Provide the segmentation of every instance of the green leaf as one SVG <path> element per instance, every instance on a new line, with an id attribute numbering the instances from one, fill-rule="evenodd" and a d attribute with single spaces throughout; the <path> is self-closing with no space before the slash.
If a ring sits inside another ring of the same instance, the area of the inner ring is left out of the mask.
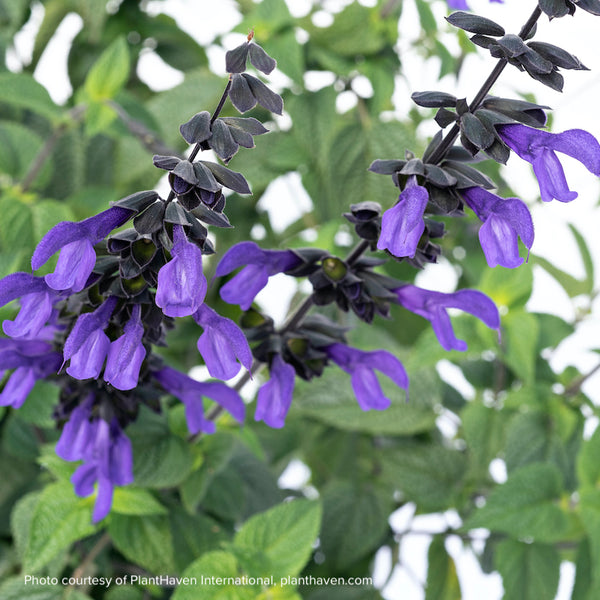
<path id="1" fill-rule="evenodd" d="M 270 39 L 271 35 L 276 32 L 296 24 L 285 2 L 281 2 L 278 0 L 263 0 L 261 3 L 253 5 L 244 19 L 235 29 L 245 34 L 251 29 L 254 28 L 255 40 L 261 45 Z"/>
<path id="2" fill-rule="evenodd" d="M 0 121 L 0 172 L 8 174 L 15 180 L 19 180 L 24 177 L 43 144 L 41 137 L 26 126 L 16 122 Z M 48 176 L 50 167 L 46 164 L 43 175 Z"/>
<path id="3" fill-rule="evenodd" d="M 243 582 L 235 556 L 230 553 L 222 551 L 214 551 L 203 555 L 185 570 L 181 577 L 196 578 L 198 582 L 209 581 L 213 578 L 220 578 L 223 583 L 207 584 L 202 584 L 191 586 L 179 586 L 173 595 L 171 600 L 255 600 L 259 595 L 260 588 L 255 585 L 248 585 Z M 231 577 L 232 583 L 228 581 Z"/>
<path id="4" fill-rule="evenodd" d="M 277 67 L 297 83 L 302 84 L 305 69 L 303 48 L 297 40 L 293 29 L 288 29 L 274 36 L 267 40 L 263 45 L 266 52 L 271 56 L 277 58 Z"/>
<path id="5" fill-rule="evenodd" d="M 202 514 L 191 515 L 181 509 L 176 508 L 170 510 L 170 526 L 173 538 L 174 558 L 177 569 L 180 573 L 196 558 L 207 552 L 218 548 L 229 536 L 220 523 L 213 519 Z"/>
<path id="6" fill-rule="evenodd" d="M 544 258 L 534 255 L 530 255 L 530 264 L 540 266 L 558 282 L 563 288 L 570 298 L 575 297 L 579 295 L 588 293 L 589 285 L 588 280 L 579 280 L 568 273 L 560 269 Z"/>
<path id="7" fill-rule="evenodd" d="M 74 542 L 90 535 L 96 531 L 97 527 L 92 524 L 91 503 L 90 499 L 81 499 L 76 496 L 70 483 L 61 482 L 48 485 L 42 493 L 34 511 L 31 521 L 29 536 L 23 562 L 25 571 L 33 573 L 39 570 Z"/>
<path id="8" fill-rule="evenodd" d="M 495 559 L 496 567 L 502 576 L 505 594 L 504 599 L 537 600 L 554 600 L 558 586 L 560 569 L 560 557 L 557 551 L 551 546 L 537 543 L 527 544 L 511 540 L 504 540 L 498 544 Z"/>
<path id="9" fill-rule="evenodd" d="M 467 464 L 466 456 L 458 451 L 438 445 L 426 444 L 406 443 L 392 449 L 386 450 L 382 449 L 380 453 L 381 468 L 385 479 L 389 483 L 406 498 L 416 502 L 422 510 L 431 511 L 444 510 L 453 505 L 454 499 L 462 487 Z"/>
<path id="10" fill-rule="evenodd" d="M 133 425 L 128 429 L 128 435 L 132 442 L 134 462 L 134 479 L 137 485 L 141 487 L 160 488 L 176 486 L 185 479 L 191 469 L 192 461 L 189 446 L 182 438 L 172 435 L 159 415 L 144 411 Z"/>
<path id="11" fill-rule="evenodd" d="M 553 462 L 563 473 L 564 480 L 573 466 L 569 461 L 564 443 L 559 436 L 560 421 L 554 419 L 546 411 L 538 410 L 531 410 L 514 416 L 509 422 L 506 433 L 506 451 L 505 458 L 507 469 L 509 473 L 529 463 L 542 462 Z"/>
<path id="12" fill-rule="evenodd" d="M 314 26 L 306 26 L 311 36 L 310 43 L 325 49 L 334 54 L 344 56 L 369 55 L 376 54 L 381 51 L 389 44 L 395 43 L 397 36 L 397 28 L 391 26 L 392 18 L 388 21 L 379 18 L 379 8 L 369 8 L 353 2 L 335 16 L 335 20 L 329 27 L 321 28 Z"/>
<path id="13" fill-rule="evenodd" d="M 77 468 L 77 463 L 69 461 L 66 461 L 58 456 L 55 449 L 55 444 L 46 444 L 40 447 L 40 454 L 38 457 L 37 462 L 43 469 L 47 469 L 55 478 L 65 481 L 69 480 Z"/>
<path id="14" fill-rule="evenodd" d="M 134 515 L 138 516 L 151 515 L 162 515 L 167 514 L 167 510 L 154 496 L 149 490 L 127 486 L 125 487 L 119 487 L 114 490 L 111 512 L 126 515 Z"/>
<path id="15" fill-rule="evenodd" d="M 111 587 L 103 597 L 103 600 L 145 600 L 146 596 L 146 591 L 137 587 L 126 585 Z"/>
<path id="16" fill-rule="evenodd" d="M 505 483 L 499 486 L 492 491 L 484 506 L 478 509 L 464 522 L 463 530 L 481 527 L 495 531 L 506 533 L 518 539 L 529 537 L 541 542 L 553 542 L 561 539 L 566 534 L 569 524 L 566 514 L 556 505 L 562 490 L 561 474 L 554 464 L 534 463 L 523 467 L 510 475 Z"/>
<path id="17" fill-rule="evenodd" d="M 360 586 L 347 586 L 343 585 L 329 586 L 319 586 L 319 589 L 308 596 L 306 600 L 382 600 L 381 594 L 373 588 L 368 588 Z"/>
<path id="18" fill-rule="evenodd" d="M 373 550 L 380 544 L 387 530 L 388 507 L 382 502 L 382 497 L 369 487 L 359 487 L 349 482 L 332 482 L 323 492 L 323 524 L 320 536 L 321 548 L 326 558 L 327 563 L 337 570 L 344 570 Z"/>
<path id="19" fill-rule="evenodd" d="M 99 134 L 104 133 L 107 128 L 116 120 L 118 115 L 114 108 L 104 103 L 104 101 L 93 101 L 88 104 L 85 116 L 85 132 L 88 137 L 92 137 Z"/>
<path id="20" fill-rule="evenodd" d="M 532 268 L 528 265 L 524 265 L 516 269 L 494 268 L 485 270 L 478 287 L 481 291 L 489 296 L 500 307 L 504 306 L 511 309 L 526 305 L 525 304 L 531 295 L 533 283 L 533 273 Z"/>
<path id="21" fill-rule="evenodd" d="M 62 109 L 53 102 L 45 88 L 34 79 L 32 75 L 23 73 L 16 73 L 4 72 L 0 74 L 0 103 L 8 104 L 16 107 L 30 110 L 50 120 L 54 120 L 61 116 Z"/>
<path id="22" fill-rule="evenodd" d="M 587 244 L 580 232 L 571 224 L 568 225 L 576 241 L 583 263 L 586 276 L 585 280 L 586 290 L 584 293 L 589 294 L 593 293 L 594 283 L 594 263 Z"/>
<path id="23" fill-rule="evenodd" d="M 38 380 L 29 394 L 26 401 L 23 405 L 18 414 L 19 418 L 24 421 L 38 427 L 51 429 L 55 426 L 55 421 L 52 415 L 58 400 L 59 390 L 57 386 L 42 380 Z"/>
<path id="24" fill-rule="evenodd" d="M 452 558 L 445 549 L 444 540 L 444 536 L 435 536 L 430 544 L 428 552 L 428 567 L 425 600 L 460 600 L 462 597 L 460 587 L 454 562 Z"/>
<path id="25" fill-rule="evenodd" d="M 143 20 L 138 29 L 142 37 L 156 40 L 155 52 L 168 64 L 176 69 L 186 71 L 208 63 L 205 50 L 189 35 L 184 32 L 173 18 L 163 14 L 150 17 L 142 12 Z"/>
<path id="26" fill-rule="evenodd" d="M 580 491 L 581 521 L 588 535 L 590 549 L 591 559 L 592 589 L 596 591 L 600 590 L 600 489 L 585 489 Z M 595 596 L 592 592 L 585 597 L 591 599 Z"/>
<path id="27" fill-rule="evenodd" d="M 581 487 L 596 487 L 600 481 L 600 428 L 596 428 L 591 438 L 584 442 L 581 451 L 578 455 L 577 460 L 577 476 Z"/>
<path id="28" fill-rule="evenodd" d="M 198 505 L 204 498 L 213 480 L 229 463 L 234 453 L 235 437 L 227 433 L 218 432 L 214 435 L 208 436 L 201 439 L 198 445 L 194 450 L 203 458 L 202 464 L 188 476 L 181 486 L 182 499 L 186 508 L 190 512 L 195 512 Z"/>
<path id="29" fill-rule="evenodd" d="M 467 443 L 467 449 L 472 470 L 475 478 L 485 478 L 488 472 L 490 462 L 497 456 L 502 448 L 504 439 L 504 423 L 502 415 L 499 411 L 478 402 L 472 402 L 467 405 L 461 413 L 461 418 L 465 442 Z"/>
<path id="30" fill-rule="evenodd" d="M 433 13 L 429 4 L 423 0 L 416 0 L 416 4 L 422 28 L 429 35 L 435 35 L 437 31 L 437 21 Z"/>
<path id="31" fill-rule="evenodd" d="M 45 585 L 26 582 L 24 576 L 20 576 L 8 579 L 0 586 L 0 597 L 3 600 L 62 600 L 64 592 L 64 587 L 58 585 L 46 584 Z"/>
<path id="32" fill-rule="evenodd" d="M 36 507 L 40 499 L 41 492 L 32 492 L 22 497 L 14 507 L 11 516 L 11 532 L 13 536 L 16 548 L 18 553 L 22 559 L 25 554 L 28 540 L 30 536 L 30 530 L 32 517 Z"/>
<path id="33" fill-rule="evenodd" d="M 74 214 L 71 208 L 64 203 L 53 200 L 41 200 L 32 207 L 32 217 L 33 233 L 36 240 L 40 240 L 49 230 L 61 221 L 66 221 L 75 220 Z M 54 396 L 48 391 L 49 400 Z"/>
<path id="34" fill-rule="evenodd" d="M 253 516 L 243 525 L 234 538 L 233 549 L 245 555 L 251 556 L 257 553 L 266 560 L 266 570 L 257 572 L 249 571 L 249 575 L 267 577 L 272 574 L 276 579 L 299 574 L 311 555 L 313 545 L 319 532 L 322 511 L 320 503 L 299 499 L 281 504 L 265 512 Z"/>
<path id="35" fill-rule="evenodd" d="M 563 340 L 573 333 L 575 329 L 573 325 L 554 315 L 543 313 L 532 313 L 539 323 L 538 351 L 548 348 L 555 348 Z"/>
<path id="36" fill-rule="evenodd" d="M 586 538 L 581 541 L 577 550 L 577 554 L 575 563 L 576 567 L 576 571 L 575 580 L 571 596 L 571 600 L 585 600 L 592 596 L 588 596 L 592 582 L 592 567 L 590 546 L 589 539 Z"/>
<path id="37" fill-rule="evenodd" d="M 406 401 L 405 392 L 381 376 L 380 381 L 385 394 L 392 402 L 391 406 L 384 411 L 373 410 L 365 412 L 359 406 L 351 386 L 350 377 L 344 373 L 328 369 L 323 376 L 310 382 L 298 381 L 294 394 L 294 402 L 291 414 L 299 414 L 347 431 L 357 431 L 374 434 L 387 434 L 408 435 L 433 429 L 437 416 L 431 409 L 410 401 Z"/>
<path id="38" fill-rule="evenodd" d="M 515 373 L 519 377 L 527 383 L 533 383 L 535 379 L 535 372 L 539 331 L 539 325 L 535 316 L 523 310 L 511 310 L 501 321 L 502 325 L 503 339 L 505 349 L 504 359 L 508 365 Z"/>
<path id="39" fill-rule="evenodd" d="M 33 427 L 20 419 L 17 412 L 13 412 L 9 417 L 3 431 L 2 442 L 2 447 L 6 452 L 15 457 L 24 460 L 36 460 L 38 453 L 38 440 L 35 434 Z"/>
<path id="40" fill-rule="evenodd" d="M 168 518 L 163 516 L 136 516 L 117 514 L 112 514 L 109 521 L 108 530 L 115 547 L 129 560 L 156 574 L 166 574 L 175 571 L 174 555 L 172 535 Z"/>
<path id="41" fill-rule="evenodd" d="M 89 71 L 84 84 L 84 88 L 91 100 L 98 101 L 114 98 L 126 83 L 129 76 L 130 62 L 128 44 L 125 37 L 121 36 L 116 39 L 100 56 Z"/>
<path id="42" fill-rule="evenodd" d="M 183 141 L 179 132 L 179 126 L 205 107 L 216 105 L 225 87 L 226 82 L 212 73 L 205 67 L 186 72 L 185 80 L 179 85 L 169 90 L 157 94 L 148 102 L 146 106 L 160 127 L 161 138 L 168 144 L 175 147 L 182 147 Z"/>

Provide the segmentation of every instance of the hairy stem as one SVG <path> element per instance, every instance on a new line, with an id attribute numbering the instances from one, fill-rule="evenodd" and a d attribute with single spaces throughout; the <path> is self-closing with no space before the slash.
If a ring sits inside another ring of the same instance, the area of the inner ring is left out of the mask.
<path id="1" fill-rule="evenodd" d="M 469 106 L 470 112 L 473 112 L 478 108 L 493 86 L 509 62 L 503 58 L 498 60 L 496 65 L 482 86 Z M 460 132 L 460 128 L 458 124 L 454 124 L 450 130 L 442 140 L 433 152 L 429 160 L 430 163 L 437 164 L 445 157 L 446 153 L 453 144 Z M 540 8 L 537 5 L 531 15 L 520 31 L 519 35 L 523 40 L 530 34 L 542 13 Z"/>

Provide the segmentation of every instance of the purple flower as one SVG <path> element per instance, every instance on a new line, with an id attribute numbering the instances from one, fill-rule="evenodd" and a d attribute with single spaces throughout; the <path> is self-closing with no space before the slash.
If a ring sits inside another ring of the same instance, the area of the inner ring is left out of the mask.
<path id="1" fill-rule="evenodd" d="M 84 460 L 83 464 L 78 467 L 71 478 L 76 494 L 81 497 L 89 496 L 94 490 L 94 484 L 98 482 L 98 491 L 93 513 L 93 523 L 99 522 L 109 514 L 112 503 L 114 485 L 126 485 L 133 482 L 133 466 L 131 442 L 122 430 L 115 417 L 110 423 L 100 418 L 90 419 L 94 396 L 90 396 L 84 403 L 76 408 L 64 428 L 56 447 L 56 453 L 62 458 L 69 461 Z"/>
<path id="2" fill-rule="evenodd" d="M 382 350 L 366 352 L 341 344 L 334 344 L 324 348 L 329 358 L 345 371 L 351 375 L 351 383 L 358 403 L 362 410 L 366 411 L 371 409 L 383 410 L 389 407 L 390 401 L 384 394 L 375 373 L 375 369 L 386 375 L 400 387 L 404 389 L 408 388 L 409 383 L 407 374 L 401 362 L 389 352 Z"/>
<path id="3" fill-rule="evenodd" d="M 292 269 L 299 265 L 302 261 L 292 250 L 264 250 L 260 248 L 253 242 L 241 242 L 229 249 L 218 264 L 216 271 L 216 276 L 223 276 L 242 266 L 246 266 L 220 289 L 220 294 L 223 300 L 231 304 L 239 304 L 244 311 L 249 309 L 255 297 L 266 286 L 269 276 Z"/>
<path id="4" fill-rule="evenodd" d="M 131 318 L 124 327 L 123 335 L 110 344 L 104 375 L 104 380 L 120 390 L 128 390 L 136 387 L 141 366 L 147 352 L 142 343 L 144 328 L 141 322 L 141 306 L 137 303 L 133 309 Z"/>
<path id="5" fill-rule="evenodd" d="M 46 282 L 50 288 L 57 290 L 70 290 L 77 292 L 83 289 L 93 269 L 96 258 L 93 246 L 105 237 L 115 228 L 125 223 L 134 212 L 120 207 L 113 207 L 99 214 L 79 222 L 63 222 L 59 223 L 49 231 L 38 244 L 32 258 L 32 269 L 37 271 L 56 251 L 61 250 L 55 271 L 45 276 Z"/>
<path id="6" fill-rule="evenodd" d="M 600 176 L 600 144 L 593 135 L 583 130 L 577 129 L 568 130 L 559 134 L 555 134 L 518 124 L 509 124 L 496 127 L 504 142 L 523 159 L 531 163 L 539 183 L 542 201 L 548 202 L 555 198 L 562 202 L 570 202 L 578 196 L 577 192 L 569 190 L 564 171 L 555 151 L 561 152 L 578 160 L 593 174 Z"/>
<path id="7" fill-rule="evenodd" d="M 504 199 L 489 192 L 482 188 L 472 187 L 460 190 L 465 201 L 483 223 L 479 231 L 480 243 L 485 255 L 488 264 L 491 268 L 499 265 L 510 268 L 515 268 L 523 263 L 523 258 L 519 257 L 518 242 L 519 236 L 527 248 L 531 249 L 534 239 L 534 231 L 532 219 L 529 210 L 523 201 L 517 198 Z"/>
<path id="8" fill-rule="evenodd" d="M 428 200 L 428 192 L 424 187 L 417 184 L 416 176 L 411 176 L 399 197 L 398 203 L 383 214 L 382 219 L 381 235 L 377 244 L 377 249 L 386 249 L 396 257 L 414 257 L 416 252 L 418 243 L 425 228 L 423 216 Z"/>
<path id="9" fill-rule="evenodd" d="M 241 363 L 246 369 L 250 370 L 252 363 L 252 354 L 245 336 L 236 324 L 230 319 L 221 316 L 203 303 L 194 315 L 194 319 L 204 330 L 197 343 L 197 347 L 205 362 L 211 376 L 223 380 L 227 380 L 235 376 L 239 371 Z"/>
<path id="10" fill-rule="evenodd" d="M 256 421 L 263 421 L 272 428 L 282 428 L 288 411 L 292 401 L 295 378 L 295 370 L 292 366 L 285 362 L 278 353 L 274 357 L 270 366 L 270 379 L 266 383 L 262 385 L 258 392 L 255 416 Z"/>
<path id="11" fill-rule="evenodd" d="M 7 276 L 0 281 L 0 307 L 11 301 L 21 297 L 21 310 L 14 321 L 7 320 L 3 321 L 3 329 L 6 335 L 16 338 L 34 338 L 39 334 L 52 314 L 53 302 L 56 298 L 56 293 L 48 287 L 43 278 L 27 273 L 19 272 Z"/>
<path id="12" fill-rule="evenodd" d="M 165 366 L 160 370 L 153 373 L 154 377 L 166 391 L 179 398 L 184 403 L 187 426 L 192 435 L 200 432 L 211 433 L 215 431 L 215 423 L 205 419 L 202 397 L 206 396 L 212 399 L 225 409 L 239 422 L 243 423 L 245 412 L 245 405 L 235 390 L 220 382 L 199 382 L 172 368 Z"/>
<path id="13" fill-rule="evenodd" d="M 3 371 L 14 369 L 0 395 L 0 406 L 11 406 L 16 409 L 21 407 L 38 379 L 42 379 L 57 371 L 60 365 L 60 354 L 53 351 L 50 344 L 37 340 L 22 340 L 0 339 L 0 364 Z"/>
<path id="14" fill-rule="evenodd" d="M 63 350 L 63 357 L 65 362 L 70 359 L 70 364 L 66 371 L 71 376 L 77 379 L 98 378 L 110 347 L 110 341 L 104 330 L 118 301 L 115 297 L 110 297 L 92 313 L 87 313 L 79 316 L 71 332 L 65 342 Z"/>
<path id="15" fill-rule="evenodd" d="M 467 344 L 455 337 L 447 309 L 456 308 L 472 314 L 481 320 L 489 327 L 493 329 L 499 329 L 500 324 L 499 313 L 493 301 L 481 292 L 473 290 L 462 290 L 452 293 L 444 293 L 426 290 L 412 285 L 405 285 L 393 291 L 397 294 L 398 302 L 407 309 L 429 320 L 442 347 L 448 351 L 454 349 L 461 351 L 467 350 Z"/>
<path id="16" fill-rule="evenodd" d="M 456 10 L 470 10 L 470 9 L 466 1 L 467 0 L 447 0 L 448 7 L 451 9 Z"/>
<path id="17" fill-rule="evenodd" d="M 202 254 L 200 249 L 194 244 L 188 241 L 182 225 L 174 225 L 173 229 L 174 245 L 172 251 L 172 259 L 159 270 L 158 277 L 158 282 L 155 302 L 167 316 L 176 317 L 188 316 L 196 312 L 204 300 L 207 289 L 207 282 L 202 270 Z"/>
<path id="18" fill-rule="evenodd" d="M 447 0 L 448 7 L 455 10 L 470 10 L 470 8 L 465 0 Z M 500 3 L 504 3 L 504 0 L 490 0 L 490 2 Z"/>

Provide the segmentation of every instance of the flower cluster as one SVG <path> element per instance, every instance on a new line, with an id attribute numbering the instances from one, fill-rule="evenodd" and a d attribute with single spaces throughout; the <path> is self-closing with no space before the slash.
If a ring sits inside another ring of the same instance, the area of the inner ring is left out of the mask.
<path id="1" fill-rule="evenodd" d="M 218 163 L 194 159 L 198 151 L 211 148 L 226 163 L 240 146 L 253 147 L 253 136 L 268 131 L 254 118 L 218 118 L 223 102 L 234 93 L 230 81 L 214 116 L 200 112 L 180 127 L 183 138 L 197 145 L 189 159 L 155 155 L 153 164 L 168 171 L 172 193 L 165 199 L 153 191 L 140 191 L 114 203 L 110 208 L 81 222 L 61 222 L 50 230 L 37 245 L 31 261 L 33 272 L 41 269 L 58 252 L 55 268 L 47 274 L 15 273 L 0 280 L 0 306 L 19 299 L 21 307 L 14 320 L 4 320 L 3 329 L 8 338 L 0 340 L 0 363 L 5 384 L 0 394 L 0 405 L 19 409 L 38 380 L 46 378 L 60 386 L 59 404 L 55 409 L 55 417 L 64 427 L 55 451 L 67 461 L 83 461 L 71 478 L 77 495 L 89 496 L 98 484 L 93 520 L 102 520 L 110 510 L 114 487 L 133 482 L 133 449 L 125 429 L 136 417 L 142 403 L 158 411 L 160 397 L 170 393 L 184 404 L 189 434 L 214 432 L 214 423 L 204 417 L 203 396 L 211 399 L 242 423 L 246 409 L 237 391 L 220 381 L 199 382 L 165 364 L 152 347 L 165 345 L 165 333 L 173 327 L 175 318 L 192 317 L 199 326 L 198 349 L 212 378 L 226 380 L 236 376 L 242 367 L 250 371 L 253 359 L 247 339 L 236 324 L 204 304 L 209 284 L 203 271 L 203 257 L 214 252 L 206 226 L 231 227 L 225 209 L 224 187 L 244 195 L 251 192 L 243 176 Z M 250 54 L 262 64 L 268 62 L 258 45 Z"/>
<path id="2" fill-rule="evenodd" d="M 268 132 L 256 118 L 219 116 L 227 97 L 242 114 L 257 104 L 281 115 L 284 101 L 258 78 L 245 72 L 248 60 L 258 70 L 269 75 L 277 64 L 249 35 L 247 41 L 225 55 L 229 81 L 215 113 L 199 112 L 179 128 L 184 139 L 195 147 L 188 157 L 154 155 L 154 166 L 167 171 L 171 191 L 166 199 L 153 191 L 140 191 L 120 200 L 101 213 L 80 222 L 59 222 L 39 243 L 31 260 L 32 271 L 39 271 L 58 253 L 55 269 L 44 274 L 14 273 L 0 280 L 0 306 L 19 299 L 20 311 L 2 326 L 8 338 L 0 340 L 0 374 L 5 383 L 0 395 L 0 406 L 21 407 L 38 379 L 49 379 L 61 388 L 55 418 L 64 427 L 55 451 L 67 461 L 82 461 L 71 478 L 76 494 L 87 497 L 97 489 L 93 520 L 102 520 L 110 511 L 114 487 L 133 482 L 134 449 L 126 431 L 143 404 L 160 411 L 160 397 L 169 394 L 182 402 L 190 435 L 215 432 L 215 423 L 204 411 L 205 396 L 241 423 L 246 411 L 237 389 L 224 384 L 244 368 L 250 377 L 258 362 L 269 366 L 269 377 L 258 390 L 254 419 L 275 428 L 283 427 L 292 402 L 296 377 L 308 380 L 319 376 L 331 365 L 346 372 L 361 410 L 385 410 L 392 403 L 381 387 L 377 371 L 408 393 L 409 376 L 399 359 L 383 348 L 367 351 L 350 346 L 346 328 L 321 314 L 308 314 L 310 307 L 332 305 L 369 325 L 376 317 L 391 318 L 393 304 L 428 320 L 442 348 L 464 352 L 468 346 L 454 334 L 449 309 L 458 309 L 474 316 L 491 329 L 500 332 L 500 316 L 492 300 L 479 291 L 464 289 L 449 294 L 423 289 L 387 275 L 382 267 L 390 258 L 421 267 L 438 259 L 444 226 L 436 216 L 463 216 L 466 205 L 480 220 L 479 238 L 488 266 L 514 268 L 524 263 L 519 251 L 519 237 L 529 253 L 534 241 L 533 222 L 527 205 L 518 198 L 503 198 L 491 192 L 495 183 L 473 166 L 485 156 L 505 164 L 512 151 L 531 163 L 539 182 L 542 201 L 571 202 L 577 195 L 568 185 L 556 151 L 577 159 L 593 174 L 600 175 L 600 143 L 589 133 L 576 129 L 554 134 L 542 130 L 546 122 L 545 106 L 484 95 L 472 104 L 442 92 L 423 92 L 412 95 L 418 105 L 437 109 L 436 122 L 443 128 L 453 124 L 448 134 L 435 136 L 421 159 L 407 151 L 404 159 L 375 160 L 369 170 L 390 176 L 399 191 L 397 204 L 385 211 L 371 200 L 352 205 L 345 215 L 361 241 L 344 259 L 320 249 L 264 249 L 247 240 L 225 251 L 216 268 L 221 298 L 242 308 L 241 328 L 206 304 L 209 285 L 202 264 L 215 251 L 206 227 L 229 228 L 224 188 L 243 195 L 251 192 L 245 177 L 220 163 L 195 159 L 200 151 L 211 150 L 226 164 L 241 147 L 254 147 L 254 136 Z M 474 41 L 543 82 L 557 86 L 558 68 L 584 68 L 578 60 L 553 46 L 524 42 L 534 23 L 519 36 L 507 36 L 498 24 L 464 13 L 449 16 L 449 22 L 475 34 Z M 166 345 L 166 334 L 177 318 L 190 317 L 200 327 L 197 348 L 210 376 L 218 381 L 198 381 L 166 364 L 153 347 Z M 280 273 L 309 280 L 313 292 L 281 328 L 252 305 L 272 276 Z M 580 0 L 578 6 L 590 11 L 590 3 Z M 364 256 L 367 251 L 384 251 L 375 256 Z"/>

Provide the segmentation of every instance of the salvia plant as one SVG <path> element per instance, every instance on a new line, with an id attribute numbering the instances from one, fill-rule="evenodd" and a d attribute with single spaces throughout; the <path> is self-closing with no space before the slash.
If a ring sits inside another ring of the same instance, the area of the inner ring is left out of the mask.
<path id="1" fill-rule="evenodd" d="M 383 597 L 368 579 L 376 550 L 388 546 L 397 561 L 400 543 L 413 531 L 396 532 L 386 523 L 389 512 L 402 507 L 425 513 L 457 509 L 462 525 L 438 531 L 430 546 L 426 598 L 461 598 L 460 586 L 444 541 L 453 535 L 476 547 L 473 530 L 489 529 L 480 558 L 483 571 L 501 571 L 506 598 L 554 598 L 561 557 L 577 563 L 573 598 L 593 598 L 600 584 L 599 437 L 582 441 L 584 419 L 597 409 L 581 390 L 588 375 L 554 375 L 540 351 L 558 344 L 570 326 L 556 317 L 533 316 L 521 308 L 531 292 L 531 262 L 543 266 L 575 298 L 594 289 L 534 255 L 534 225 L 528 204 L 508 191 L 497 164 L 505 165 L 512 154 L 532 165 L 542 201 L 572 202 L 578 183 L 567 181 L 558 153 L 576 159 L 594 176 L 600 176 L 600 142 L 581 128 L 552 133 L 547 127 L 549 108 L 529 99 L 496 97 L 491 90 L 505 69 L 515 69 L 539 83 L 561 92 L 564 70 L 587 70 L 580 60 L 560 46 L 536 39 L 536 22 L 571 15 L 581 20 L 600 14 L 599 0 L 538 1 L 519 33 L 507 33 L 499 23 L 469 12 L 465 2 L 447 2 L 455 11 L 446 18 L 466 49 L 471 42 L 491 53 L 492 72 L 470 101 L 443 91 L 414 91 L 411 101 L 432 113 L 439 130 L 424 148 L 405 129 L 397 142 L 393 126 L 377 120 L 388 100 L 359 98 L 359 129 L 352 123 L 325 144 L 336 115 L 327 89 L 304 96 L 296 85 L 277 94 L 264 80 L 278 65 L 296 83 L 304 68 L 341 70 L 338 92 L 363 70 L 375 88 L 399 66 L 392 45 L 401 3 L 385 2 L 372 9 L 352 2 L 327 29 L 311 29 L 300 67 L 285 53 L 295 46 L 294 22 L 281 0 L 239 4 L 269 53 L 250 35 L 225 55 L 226 84 L 219 97 L 216 77 L 203 74 L 214 108 L 197 112 L 162 141 L 149 114 L 125 88 L 129 76 L 127 43 L 118 37 L 85 74 L 78 65 L 80 85 L 73 108 L 63 115 L 27 74 L 2 73 L 8 93 L 0 92 L 9 114 L 48 135 L 26 171 L 6 169 L 5 199 L 35 213 L 38 195 L 83 198 L 44 168 L 56 146 L 62 144 L 55 167 L 72 159 L 66 147 L 88 136 L 88 184 L 104 182 L 93 166 L 115 151 L 107 147 L 120 137 L 129 141 L 118 152 L 128 174 L 122 198 L 110 186 L 93 212 L 78 207 L 79 219 L 58 220 L 41 231 L 27 270 L 13 259 L 0 282 L 0 305 L 7 306 L 0 345 L 4 451 L 11 518 L 5 534 L 2 597 L 152 598 L 375 598 Z M 270 246 L 251 234 L 252 224 L 265 221 L 255 212 L 250 180 L 259 196 L 273 178 L 298 168 L 317 208 L 312 215 L 353 236 L 354 245 L 279 239 L 269 230 Z M 169 19 L 154 21 L 134 2 L 125 2 L 97 23 L 97 32 L 116 17 L 139 35 L 156 36 L 158 52 L 184 72 L 201 54 Z M 470 257 L 456 291 L 445 293 L 415 284 L 415 273 L 461 246 Z M 255 299 L 275 275 L 297 281 L 293 311 L 279 325 Z M 434 366 L 447 357 L 456 363 L 478 391 L 470 402 L 438 379 Z M 294 455 L 311 468 L 313 486 L 283 492 L 275 483 Z M 436 24 L 426 2 L 417 1 L 426 46 L 435 42 Z M 170 124 L 181 111 L 176 93 L 151 107 Z M 487 470 L 495 457 L 505 460 L 509 480 L 497 486 Z M 454 414 L 461 428 L 452 441 L 436 425 L 443 414 Z M 13 447 L 24 443 L 45 471 L 35 474 Z M 165 174 L 169 192 L 133 191 L 145 177 L 153 184 Z M 393 140 L 376 155 L 363 151 L 371 138 L 387 135 Z M 329 177 L 342 154 L 354 157 L 341 172 L 351 184 Z M 593 262 L 578 231 L 573 231 L 591 278 Z M 293 127 L 278 129 L 285 96 Z M 175 32 L 187 50 L 170 55 Z M 403 597 L 391 579 L 384 597 Z M 131 163 L 150 154 L 153 170 Z M 59 9 L 60 3 L 47 2 L 46 17 Z M 240 395 L 253 384 L 256 398 Z M 189 366 L 204 364 L 201 377 Z M 502 319 L 496 301 L 509 310 Z"/>

